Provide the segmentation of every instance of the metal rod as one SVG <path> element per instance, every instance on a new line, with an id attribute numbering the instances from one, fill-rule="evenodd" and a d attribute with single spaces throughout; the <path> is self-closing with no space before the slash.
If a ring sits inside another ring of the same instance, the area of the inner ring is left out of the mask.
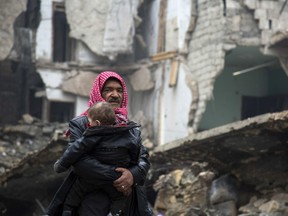
<path id="1" fill-rule="evenodd" d="M 271 62 L 267 63 L 252 67 L 242 70 L 234 72 L 233 71 L 233 76 L 235 76 L 245 73 L 255 70 L 269 66 L 276 63 L 275 62 L 274 60 L 273 62 Z"/>

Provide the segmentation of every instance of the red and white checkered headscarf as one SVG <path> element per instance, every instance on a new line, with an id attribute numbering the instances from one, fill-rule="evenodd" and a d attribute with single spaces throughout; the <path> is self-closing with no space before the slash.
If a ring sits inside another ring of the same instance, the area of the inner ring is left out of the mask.
<path id="1" fill-rule="evenodd" d="M 104 71 L 99 74 L 96 78 L 93 84 L 90 94 L 90 99 L 88 102 L 88 107 L 86 111 L 81 114 L 82 115 L 87 115 L 88 110 L 90 106 L 91 106 L 95 103 L 101 101 L 105 101 L 105 99 L 101 96 L 101 92 L 103 87 L 104 86 L 106 81 L 110 78 L 114 78 L 118 80 L 121 84 L 123 89 L 123 99 L 120 108 L 118 108 L 114 109 L 116 116 L 116 124 L 118 124 L 127 123 L 128 119 L 127 115 L 128 115 L 127 107 L 128 105 L 128 95 L 126 86 L 124 81 L 122 77 L 115 72 L 109 71 Z"/>

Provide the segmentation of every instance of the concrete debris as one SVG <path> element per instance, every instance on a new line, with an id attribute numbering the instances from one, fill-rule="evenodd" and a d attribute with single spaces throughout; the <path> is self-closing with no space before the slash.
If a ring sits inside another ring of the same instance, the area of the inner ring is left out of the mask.
<path id="1" fill-rule="evenodd" d="M 70 0 L 65 0 L 65 10 L 67 18 L 70 28 L 69 36 L 76 39 L 83 41 L 91 50 L 93 52 L 100 55 L 104 55 L 103 51 L 103 44 L 107 13 L 109 8 L 109 1 L 103 1 L 99 0 L 95 1 L 83 0 L 84 1 Z M 78 9 L 81 8 L 81 10 Z M 93 26 L 93 28 L 90 27 Z"/>
<path id="2" fill-rule="evenodd" d="M 22 117 L 23 121 L 28 124 L 32 124 L 34 122 L 34 118 L 30 115 L 28 114 L 24 114 Z"/>
<path id="3" fill-rule="evenodd" d="M 151 71 L 146 67 L 142 67 L 134 73 L 129 76 L 128 75 L 131 84 L 134 90 L 137 91 L 145 91 L 153 89 L 155 84 L 154 85 L 154 81 L 152 78 Z"/>
<path id="4" fill-rule="evenodd" d="M 165 216 L 183 215 L 187 216 L 196 215 L 210 216 L 223 215 L 231 216 L 242 215 L 287 215 L 288 189 L 287 180 L 287 156 L 283 142 L 286 143 L 288 125 L 287 120 L 287 111 L 279 113 L 268 114 L 210 130 L 203 134 L 199 133 L 193 135 L 195 142 L 191 138 L 185 141 L 178 146 L 174 144 L 174 149 L 168 143 L 163 153 L 158 146 L 151 154 L 152 167 L 149 174 L 148 184 L 150 182 L 156 195 L 154 206 L 154 211 Z M 0 165 L 0 181 L 3 186 L 0 190 L 1 203 L 6 211 L 12 212 L 10 205 L 14 208 L 28 201 L 26 212 L 40 213 L 39 202 L 46 207 L 66 174 L 60 175 L 54 173 L 52 166 L 63 150 L 67 143 L 67 139 L 62 134 L 67 129 L 67 124 L 45 123 L 25 113 L 18 125 L 6 125 L 0 129 L 0 142 L 1 146 Z M 143 131 L 150 126 L 141 112 L 134 118 L 143 125 Z M 149 142 L 149 136 L 144 134 L 143 144 Z M 189 161 L 185 155 L 189 156 Z"/>
<path id="5" fill-rule="evenodd" d="M 156 211 L 166 216 L 173 215 L 213 215 L 229 216 L 276 215 L 283 216 L 287 215 L 288 190 L 287 177 L 287 134 L 288 126 L 287 122 L 288 112 L 284 111 L 279 113 L 267 114 L 209 130 L 205 132 L 192 135 L 188 139 L 178 140 L 179 145 L 173 142 L 164 146 L 158 146 L 151 154 L 152 167 L 151 174 L 158 177 L 153 184 L 154 190 L 158 192 L 156 197 L 155 206 Z M 166 170 L 163 169 L 164 163 Z"/>
<path id="6" fill-rule="evenodd" d="M 65 71 L 67 72 L 66 77 L 72 77 L 79 73 L 78 72 L 78 71 L 99 73 L 103 71 L 107 70 L 107 66 L 91 64 L 87 63 L 69 62 L 70 63 L 47 63 L 43 61 L 38 61 L 36 64 L 38 68 L 47 69 L 60 70 Z M 128 64 L 122 65 L 113 65 L 109 66 L 109 70 L 112 71 L 116 71 L 121 74 L 131 74 L 143 67 L 151 67 L 155 66 L 155 64 L 148 60 L 142 60 L 135 63 Z"/>
<path id="7" fill-rule="evenodd" d="M 133 43 L 135 32 L 135 26 L 139 24 L 139 20 L 134 19 L 134 17 L 137 17 L 137 10 L 141 3 L 141 0 L 133 0 L 135 1 L 125 0 L 120 1 L 116 0 L 110 0 L 109 3 L 109 7 L 106 19 L 106 23 L 105 28 L 103 44 L 103 51 L 106 55 L 111 56 L 117 56 L 117 54 L 126 53 L 133 53 Z"/>
<path id="8" fill-rule="evenodd" d="M 56 123 L 45 123 L 24 113 L 22 120 L 16 125 L 7 125 L 0 128 L 0 183 L 2 186 L 0 189 L 0 207 L 7 212 L 7 215 L 19 215 L 20 211 L 24 215 L 39 215 L 43 214 L 39 206 L 35 201 L 36 199 L 46 207 L 63 179 L 64 175 L 55 173 L 53 169 L 53 164 L 63 151 L 67 143 L 66 138 L 62 136 L 68 125 Z M 51 139 L 57 133 L 57 140 Z"/>
<path id="9" fill-rule="evenodd" d="M 65 1 L 65 5 L 67 18 L 70 28 L 70 36 L 84 42 L 95 54 L 109 57 L 112 61 L 118 54 L 125 53 L 132 53 L 133 38 L 135 34 L 135 25 L 139 23 L 139 21 L 134 19 L 137 15 L 137 9 L 143 1 L 131 1 L 127 0 L 123 1 L 104 1 L 98 0 L 92 2 L 88 0 L 80 1 L 74 0 Z M 81 10 L 77 9 L 81 8 Z"/>
<path id="10" fill-rule="evenodd" d="M 154 207 L 157 212 L 166 216 L 179 215 L 192 215 L 191 212 L 198 213 L 202 212 L 206 209 L 208 205 L 206 196 L 209 190 L 208 183 L 199 176 L 201 172 L 202 177 L 205 172 L 212 172 L 205 169 L 205 165 L 195 162 L 188 168 L 182 170 L 178 169 L 175 170 L 166 175 L 161 175 L 155 183 L 153 187 L 158 192 Z"/>
<path id="11" fill-rule="evenodd" d="M 141 126 L 141 136 L 143 140 L 145 140 L 153 137 L 152 122 L 148 120 L 148 119 L 144 114 L 142 110 L 140 110 L 130 119 L 140 124 Z"/>
<path id="12" fill-rule="evenodd" d="M 158 192 L 154 207 L 155 211 L 160 215 L 170 216 L 177 215 L 182 215 L 189 216 L 193 215 L 218 216 L 229 216 L 268 215 L 273 215 L 286 216 L 288 212 L 287 204 L 288 200 L 287 183 L 282 185 L 281 187 L 257 190 L 256 188 L 250 185 L 241 184 L 240 180 L 230 176 L 230 174 L 221 176 L 217 178 L 211 179 L 207 182 L 203 182 L 199 176 L 201 174 L 194 175 L 192 167 L 182 170 L 176 169 L 165 175 L 161 175 L 153 185 L 154 189 Z M 212 170 L 207 170 L 207 166 L 201 173 L 209 172 L 212 173 Z"/>
<path id="13" fill-rule="evenodd" d="M 1 1 L 0 6 L 0 15 L 1 13 L 0 20 L 0 39 L 1 37 L 0 44 L 0 61 L 6 59 L 9 54 L 14 44 L 14 30 L 13 25 L 16 19 L 20 14 L 22 12 L 26 10 L 27 0 L 13 0 L 9 1 Z"/>
<path id="14" fill-rule="evenodd" d="M 75 76 L 68 79 L 63 82 L 61 86 L 63 91 L 68 92 L 73 94 L 82 96 L 89 97 L 91 89 L 91 85 L 92 86 L 95 79 L 98 74 L 96 73 L 86 71 L 78 71 L 78 72 Z"/>

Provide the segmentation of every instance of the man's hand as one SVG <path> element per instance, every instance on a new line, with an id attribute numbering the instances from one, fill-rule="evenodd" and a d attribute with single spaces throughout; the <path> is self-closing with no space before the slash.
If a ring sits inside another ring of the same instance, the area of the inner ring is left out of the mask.
<path id="1" fill-rule="evenodd" d="M 123 195 L 128 197 L 132 192 L 132 187 L 130 187 L 124 191 L 123 194 Z"/>
<path id="2" fill-rule="evenodd" d="M 122 192 L 125 196 L 129 196 L 132 191 L 132 187 L 134 179 L 133 180 L 133 176 L 129 170 L 125 168 L 116 168 L 115 171 L 119 172 L 123 173 L 122 174 L 118 179 L 113 182 L 113 186 L 120 192 Z"/>

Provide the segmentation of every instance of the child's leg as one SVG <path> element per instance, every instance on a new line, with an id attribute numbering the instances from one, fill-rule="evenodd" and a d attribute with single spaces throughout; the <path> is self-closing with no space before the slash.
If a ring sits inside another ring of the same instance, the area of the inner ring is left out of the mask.
<path id="1" fill-rule="evenodd" d="M 63 215 L 61 216 L 69 216 L 68 212 L 72 213 L 71 214 L 71 216 L 73 215 L 73 210 L 77 208 L 79 206 L 87 191 L 86 187 L 84 187 L 81 183 L 78 178 L 77 179 L 73 185 L 72 186 L 65 200 L 63 208 Z"/>
<path id="2" fill-rule="evenodd" d="M 124 212 L 127 200 L 127 197 L 123 195 L 124 194 L 116 190 L 113 186 L 109 185 L 105 185 L 103 188 L 104 190 L 108 195 L 111 201 L 110 210 L 112 215 L 115 216 L 120 216 L 125 214 L 125 212 Z"/>

